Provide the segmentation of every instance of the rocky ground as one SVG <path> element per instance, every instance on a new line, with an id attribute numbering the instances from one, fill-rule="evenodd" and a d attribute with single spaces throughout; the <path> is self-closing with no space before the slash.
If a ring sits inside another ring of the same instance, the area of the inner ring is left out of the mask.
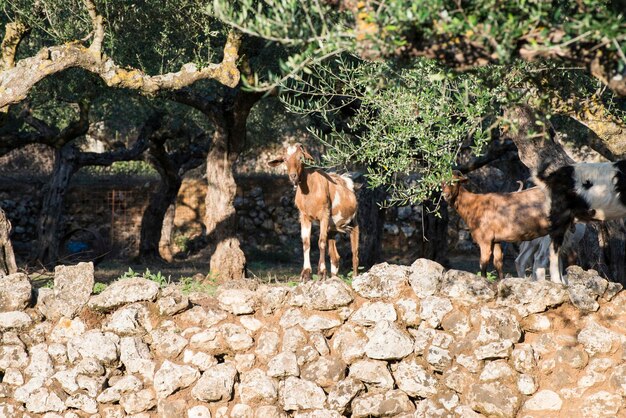
<path id="1" fill-rule="evenodd" d="M 446 270 L 432 261 L 420 259 L 410 266 L 380 264 L 354 279 L 351 286 L 339 280 L 306 283 L 296 287 L 264 285 L 252 280 L 222 284 L 213 298 L 201 293 L 186 295 L 176 286 L 163 287 L 142 277 L 120 280 L 93 296 L 93 265 L 84 263 L 56 268 L 53 289 L 34 289 L 28 276 L 20 273 L 0 278 L 0 417 L 238 417 L 422 417 L 626 417 L 626 294 L 620 286 L 575 267 L 569 269 L 570 286 L 513 278 L 494 284 L 466 271 Z"/>

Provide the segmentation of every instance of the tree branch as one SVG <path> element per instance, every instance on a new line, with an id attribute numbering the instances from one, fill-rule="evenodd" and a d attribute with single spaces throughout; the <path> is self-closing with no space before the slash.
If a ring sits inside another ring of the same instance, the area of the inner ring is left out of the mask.
<path id="1" fill-rule="evenodd" d="M 11 22 L 6 25 L 4 37 L 1 46 L 1 53 L 0 70 L 8 69 L 14 66 L 17 48 L 24 36 L 28 31 L 28 27 L 24 24 L 20 22 Z"/>
<path id="2" fill-rule="evenodd" d="M 79 167 L 88 166 L 108 166 L 117 161 L 130 161 L 137 160 L 149 146 L 150 142 L 150 137 L 160 128 L 162 115 L 156 111 L 143 126 L 135 143 L 131 148 L 122 148 L 102 153 L 88 152 L 80 152 L 77 157 L 77 163 Z"/>
<path id="3" fill-rule="evenodd" d="M 110 87 L 133 89 L 144 94 L 154 94 L 166 90 L 176 90 L 203 79 L 213 79 L 229 87 L 234 87 L 239 83 L 240 75 L 237 65 L 241 40 L 240 34 L 232 29 L 229 33 L 223 51 L 223 58 L 220 64 L 212 64 L 199 69 L 192 63 L 184 64 L 178 72 L 151 76 L 138 69 L 129 69 L 118 66 L 113 59 L 102 54 L 100 50 L 104 33 L 102 17 L 96 12 L 94 3 L 90 0 L 84 0 L 94 24 L 94 39 L 90 47 L 86 48 L 77 41 L 60 45 L 44 48 L 34 56 L 20 60 L 12 68 L 4 68 L 0 73 L 0 108 L 17 103 L 25 98 L 34 85 L 46 77 L 69 68 L 81 68 L 97 75 Z"/>
<path id="4" fill-rule="evenodd" d="M 90 17 L 91 18 L 94 31 L 92 44 L 90 45 L 89 49 L 96 57 L 100 57 L 102 48 L 103 39 L 105 34 L 103 22 L 103 16 L 98 14 L 95 4 L 92 0 L 83 0 L 84 2 Z"/>

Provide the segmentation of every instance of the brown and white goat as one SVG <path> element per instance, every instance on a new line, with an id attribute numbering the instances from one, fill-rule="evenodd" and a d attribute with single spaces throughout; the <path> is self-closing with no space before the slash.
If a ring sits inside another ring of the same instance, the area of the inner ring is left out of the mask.
<path id="1" fill-rule="evenodd" d="M 327 241 L 331 264 L 331 277 L 337 277 L 340 257 L 337 250 L 335 237 L 337 233 L 349 233 L 350 237 L 352 252 L 353 276 L 357 275 L 358 267 L 359 228 L 356 221 L 357 207 L 357 201 L 352 180 L 348 177 L 332 173 L 327 173 L 322 170 L 304 167 L 304 159 L 313 159 L 300 143 L 285 148 L 283 156 L 269 162 L 269 166 L 276 166 L 284 162 L 287 167 L 289 179 L 296 189 L 295 203 L 300 212 L 301 236 L 303 244 L 304 260 L 303 269 L 301 273 L 301 280 L 309 280 L 311 276 L 310 249 L 311 227 L 313 222 L 319 222 L 320 230 L 318 243 L 320 254 L 318 273 L 321 278 L 326 278 L 326 269 L 325 256 Z"/>
<path id="2" fill-rule="evenodd" d="M 503 255 L 500 242 L 511 242 L 528 241 L 546 235 L 549 231 L 549 209 L 547 199 L 543 190 L 537 187 L 510 193 L 493 193 L 479 194 L 471 193 L 461 185 L 469 180 L 455 171 L 454 180 L 443 185 L 443 197 L 450 205 L 454 207 L 470 229 L 472 237 L 480 249 L 480 267 L 483 278 L 486 274 L 487 267 L 493 253 L 494 263 L 499 279 L 503 279 Z"/>

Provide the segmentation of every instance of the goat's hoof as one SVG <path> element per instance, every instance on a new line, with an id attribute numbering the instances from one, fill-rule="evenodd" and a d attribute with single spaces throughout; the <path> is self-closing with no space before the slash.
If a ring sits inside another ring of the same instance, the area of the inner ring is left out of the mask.
<path id="1" fill-rule="evenodd" d="M 320 270 L 319 275 L 320 280 L 326 280 L 327 276 L 327 272 L 325 271 L 321 271 Z"/>
<path id="2" fill-rule="evenodd" d="M 303 282 L 305 282 L 311 280 L 311 269 L 303 269 L 300 276 L 300 280 Z"/>

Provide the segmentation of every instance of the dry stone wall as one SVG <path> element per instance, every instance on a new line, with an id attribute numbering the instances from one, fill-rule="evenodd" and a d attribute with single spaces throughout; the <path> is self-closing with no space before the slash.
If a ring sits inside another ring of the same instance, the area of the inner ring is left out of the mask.
<path id="1" fill-rule="evenodd" d="M 493 284 L 471 273 L 445 269 L 430 260 L 419 259 L 410 266 L 380 264 L 354 279 L 351 286 L 339 280 L 306 283 L 295 287 L 271 286 L 248 280 L 221 285 L 214 298 L 203 294 L 184 295 L 177 286 L 162 287 L 141 277 L 115 282 L 97 296 L 90 293 L 94 281 L 92 264 L 56 267 L 54 289 L 33 290 L 27 275 L 20 273 L 0 278 L 0 417 L 163 417 L 312 418 L 339 417 L 611 417 L 626 416 L 626 294 L 620 286 L 600 278 L 593 270 L 569 269 L 570 286 L 512 278 Z"/>

